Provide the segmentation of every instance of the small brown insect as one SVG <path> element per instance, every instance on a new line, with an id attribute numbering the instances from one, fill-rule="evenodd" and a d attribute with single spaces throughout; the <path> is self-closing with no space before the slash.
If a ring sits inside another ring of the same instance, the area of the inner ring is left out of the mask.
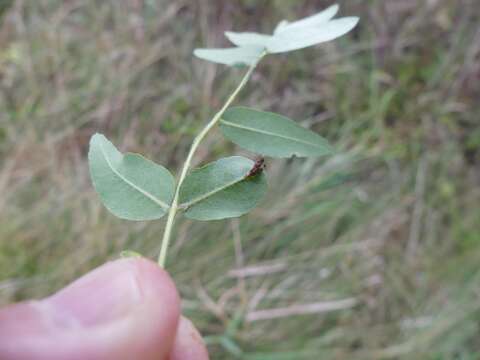
<path id="1" fill-rule="evenodd" d="M 265 160 L 262 156 L 255 161 L 255 162 L 252 168 L 246 176 L 247 178 L 250 177 L 255 176 L 262 173 L 262 172 L 265 168 Z"/>

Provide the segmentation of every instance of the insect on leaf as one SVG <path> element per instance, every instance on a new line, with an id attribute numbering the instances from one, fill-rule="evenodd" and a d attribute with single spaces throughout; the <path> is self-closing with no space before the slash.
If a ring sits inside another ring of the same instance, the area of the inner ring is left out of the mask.
<path id="1" fill-rule="evenodd" d="M 241 65 L 248 66 L 255 64 L 260 58 L 263 51 L 263 47 L 255 46 L 243 46 L 243 47 L 219 49 L 197 49 L 194 51 L 194 55 L 199 58 L 205 60 L 226 65 L 233 66 Z"/>
<path id="2" fill-rule="evenodd" d="M 105 206 L 115 215 L 121 218 L 131 220 L 151 220 L 160 218 L 166 213 L 173 198 L 174 190 L 174 179 L 167 169 L 137 154 L 128 153 L 124 155 L 116 149 L 114 145 L 104 136 L 96 133 L 91 139 L 88 157 L 91 177 L 95 188 Z"/>
<path id="3" fill-rule="evenodd" d="M 239 156 L 223 158 L 192 171 L 186 178 L 180 190 L 180 207 L 184 208 L 186 217 L 198 220 L 215 220 L 241 216 L 255 207 L 266 192 L 266 178 L 263 171 L 257 171 L 253 174 L 249 173 L 256 164 L 252 160 Z"/>
<path id="4" fill-rule="evenodd" d="M 236 144 L 250 151 L 268 156 L 281 158 L 294 156 L 305 157 L 327 155 L 333 152 L 327 141 L 317 134 L 300 126 L 293 121 L 283 116 L 273 113 L 260 111 L 243 107 L 233 107 L 226 111 L 220 122 L 220 128 L 223 134 L 230 140 Z"/>

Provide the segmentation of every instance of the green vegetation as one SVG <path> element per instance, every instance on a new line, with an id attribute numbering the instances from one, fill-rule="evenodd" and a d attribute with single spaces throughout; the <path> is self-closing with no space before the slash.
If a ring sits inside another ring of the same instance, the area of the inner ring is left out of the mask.
<path id="1" fill-rule="evenodd" d="M 264 61 L 237 103 L 283 114 L 329 139 L 338 153 L 321 159 L 267 160 L 269 187 L 268 195 L 250 215 L 232 220 L 204 223 L 178 217 L 169 254 L 169 268 L 183 297 L 183 310 L 204 333 L 214 359 L 319 359 L 366 359 L 478 359 L 480 355 L 480 214 L 479 37 L 480 9 L 474 0 L 398 1 L 340 1 L 343 16 L 358 15 L 363 20 L 350 36 L 319 47 Z M 316 12 L 332 3 L 315 1 L 218 1 L 198 2 L 151 0 L 39 0 L 2 3 L 0 37 L 0 303 L 47 295 L 81 274 L 128 249 L 156 259 L 165 221 L 131 223 L 112 217 L 99 202 L 90 181 L 87 164 L 88 142 L 94 132 L 104 132 L 120 150 L 142 153 L 179 173 L 191 141 L 237 84 L 244 71 L 205 63 L 191 57 L 194 47 L 225 47 L 224 30 L 252 30 L 268 33 L 279 19 L 297 19 Z M 242 153 L 214 132 L 199 149 L 194 165 L 209 163 L 226 153 Z"/>
<path id="2" fill-rule="evenodd" d="M 326 42 L 343 35 L 354 28 L 358 22 L 358 17 L 332 19 L 339 10 L 338 5 L 334 5 L 316 14 L 290 23 L 283 19 L 277 26 L 273 36 L 250 32 L 236 33 L 226 32 L 226 36 L 236 46 L 231 48 L 207 48 L 197 49 L 193 52 L 197 57 L 216 63 L 248 68 L 242 79 L 223 105 L 207 124 L 201 129 L 193 140 L 176 182 L 168 170 L 138 154 L 128 153 L 124 155 L 103 135 L 97 133 L 91 137 L 88 156 L 90 172 L 93 184 L 106 208 L 120 218 L 137 221 L 159 219 L 168 212 L 158 263 L 161 268 L 165 266 L 176 214 L 184 211 L 187 218 L 201 221 L 216 220 L 238 217 L 247 213 L 255 207 L 264 196 L 267 185 L 264 172 L 264 157 L 256 161 L 240 156 L 223 158 L 194 170 L 190 170 L 196 152 L 207 135 L 220 124 L 222 132 L 232 142 L 252 152 L 279 158 L 298 156 L 303 157 L 312 157 L 332 154 L 332 149 L 326 140 L 315 133 L 298 125 L 293 121 L 283 116 L 247 108 L 230 107 L 247 84 L 262 59 L 268 55 L 296 50 Z"/>

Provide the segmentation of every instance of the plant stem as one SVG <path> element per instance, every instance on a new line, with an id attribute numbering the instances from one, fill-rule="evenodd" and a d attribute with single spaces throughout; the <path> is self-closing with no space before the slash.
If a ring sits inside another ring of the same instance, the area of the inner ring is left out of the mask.
<path id="1" fill-rule="evenodd" d="M 161 248 L 158 260 L 158 263 L 162 268 L 165 267 L 165 262 L 171 236 L 175 216 L 178 210 L 179 193 L 181 187 L 190 167 L 194 154 L 202 140 L 203 140 L 209 131 L 217 124 L 221 117 L 244 87 L 250 78 L 258 63 L 265 54 L 264 52 L 256 63 L 252 64 L 237 87 L 220 110 L 215 115 L 211 120 L 194 139 L 191 146 L 186 160 L 183 166 L 175 191 L 174 198 L 170 207 L 165 230 L 163 236 Z"/>

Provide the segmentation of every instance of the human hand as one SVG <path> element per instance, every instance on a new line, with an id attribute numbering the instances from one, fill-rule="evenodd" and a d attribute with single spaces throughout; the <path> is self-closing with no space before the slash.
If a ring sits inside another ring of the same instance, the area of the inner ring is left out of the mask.
<path id="1" fill-rule="evenodd" d="M 0 310 L 0 359 L 5 360 L 124 360 L 208 360 L 207 352 L 199 334 L 190 321 L 180 316 L 179 297 L 173 282 L 167 273 L 151 261 L 139 258 L 130 258 L 107 263 L 84 276 L 52 296 L 39 301 L 32 301 L 16 304 Z"/>

